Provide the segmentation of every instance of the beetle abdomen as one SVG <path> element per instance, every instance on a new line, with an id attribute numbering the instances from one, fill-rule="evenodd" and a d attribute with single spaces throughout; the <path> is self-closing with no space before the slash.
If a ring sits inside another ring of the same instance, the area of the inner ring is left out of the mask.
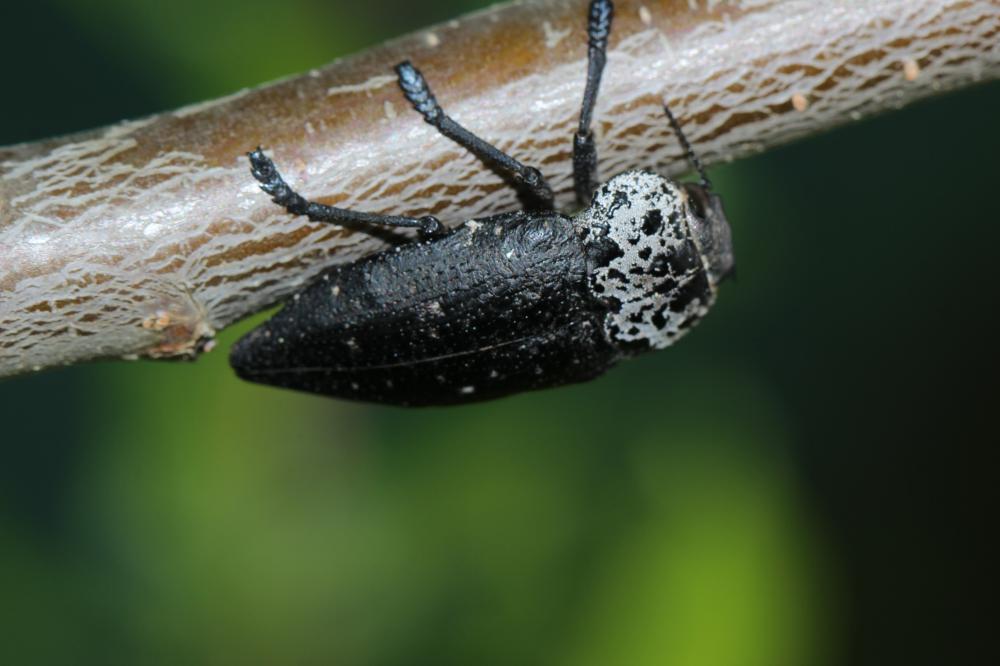
<path id="1" fill-rule="evenodd" d="M 493 398 L 520 391 L 586 380 L 603 373 L 619 356 L 603 331 L 607 307 L 590 292 L 585 253 L 569 219 L 553 213 L 542 216 L 515 213 L 468 223 L 449 236 L 429 242 L 404 245 L 329 272 L 287 304 L 276 316 L 240 340 L 231 351 L 231 363 L 240 375 L 248 380 L 351 399 L 397 404 L 453 404 Z"/>

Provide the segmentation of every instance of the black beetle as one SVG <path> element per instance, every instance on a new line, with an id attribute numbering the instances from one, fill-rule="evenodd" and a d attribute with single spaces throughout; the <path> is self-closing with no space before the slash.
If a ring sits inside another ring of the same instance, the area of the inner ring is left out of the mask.
<path id="1" fill-rule="evenodd" d="M 670 345 L 703 316 L 715 300 L 718 285 L 734 266 L 730 230 L 720 201 L 668 107 L 664 111 L 701 180 L 681 184 L 644 170 L 627 171 L 595 188 L 596 151 L 589 124 L 604 64 L 613 11 L 611 0 L 593 0 L 590 5 L 588 75 L 578 131 L 574 135 L 573 168 L 577 199 L 591 204 L 572 218 L 554 211 L 552 192 L 539 170 L 527 167 L 461 127 L 440 108 L 420 72 L 406 61 L 396 67 L 402 92 L 428 123 L 507 175 L 532 209 L 473 220 L 448 233 L 435 217 L 384 216 L 336 208 L 308 201 L 290 188 L 260 148 L 249 154 L 253 175 L 277 204 L 315 221 L 416 227 L 423 238 L 330 270 L 285 305 L 279 313 L 235 343 L 229 359 L 237 374 L 248 380 L 350 399 L 402 405 L 440 405 L 470 402 L 596 378 L 622 358 Z"/>

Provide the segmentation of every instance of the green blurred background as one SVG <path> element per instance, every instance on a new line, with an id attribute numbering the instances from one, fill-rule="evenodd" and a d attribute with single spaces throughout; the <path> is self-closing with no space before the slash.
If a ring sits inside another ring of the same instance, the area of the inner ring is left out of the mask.
<path id="1" fill-rule="evenodd" d="M 396 664 L 735 665 L 974 663 L 992 638 L 985 581 L 997 564 L 986 543 L 997 522 L 989 450 L 996 446 L 995 268 L 999 238 L 1000 87 L 994 84 L 940 98 L 712 171 L 735 226 L 740 281 L 727 284 L 713 314 L 678 348 L 623 365 L 594 383 L 465 408 L 409 411 L 326 400 L 240 383 L 226 365 L 226 349 L 249 325 L 224 332 L 219 349 L 195 364 L 101 363 L 0 382 L 0 664 Z M 38 0 L 1 9 L 5 87 L 0 144 L 42 138 L 195 102 L 310 68 L 403 32 L 488 4 L 477 0 L 343 2 Z"/>

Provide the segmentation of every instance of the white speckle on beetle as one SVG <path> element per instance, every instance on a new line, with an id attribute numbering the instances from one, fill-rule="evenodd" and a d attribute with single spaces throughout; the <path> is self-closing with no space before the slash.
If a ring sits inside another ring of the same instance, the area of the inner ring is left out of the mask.
<path id="1" fill-rule="evenodd" d="M 511 249 L 513 250 L 511 250 L 505 254 L 505 256 L 507 259 L 511 259 L 515 254 L 515 250 Z"/>
<path id="2" fill-rule="evenodd" d="M 490 378 L 495 379 L 499 377 L 499 373 L 495 370 L 491 370 L 490 374 L 489 375 Z"/>
<path id="3" fill-rule="evenodd" d="M 431 313 L 435 315 L 441 315 L 443 312 L 443 310 L 440 302 L 435 300 L 431 302 L 427 305 L 427 310 Z"/>
<path id="4" fill-rule="evenodd" d="M 351 389 L 355 391 L 359 390 L 360 386 L 357 382 L 351 382 L 350 385 Z"/>
<path id="5" fill-rule="evenodd" d="M 472 233 L 474 233 L 482 227 L 481 223 L 480 223 L 475 220 L 470 220 L 465 223 L 465 226 L 469 228 Z"/>
<path id="6" fill-rule="evenodd" d="M 906 80 L 911 82 L 917 79 L 921 71 L 920 67 L 916 60 L 910 58 L 903 61 L 903 68 L 904 76 Z"/>
<path id="7" fill-rule="evenodd" d="M 337 297 L 341 293 L 341 289 L 339 285 L 334 285 L 330 290 L 332 296 Z"/>
<path id="8" fill-rule="evenodd" d="M 155 237 L 163 229 L 163 225 L 155 223 L 147 224 L 143 231 L 144 235 L 147 237 Z"/>
<path id="9" fill-rule="evenodd" d="M 433 48 L 439 46 L 441 42 L 440 37 L 436 33 L 432 32 L 426 33 L 424 38 L 425 42 L 429 47 Z"/>
<path id="10" fill-rule="evenodd" d="M 465 386 L 460 389 L 460 394 L 465 395 L 469 395 L 474 394 L 476 390 L 475 386 L 469 385 L 470 386 Z"/>
<path id="11" fill-rule="evenodd" d="M 809 102 L 806 96 L 801 93 L 797 92 L 791 96 L 791 102 L 794 109 L 799 112 L 804 112 L 809 107 Z"/>
<path id="12" fill-rule="evenodd" d="M 650 11 L 647 7 L 643 5 L 638 10 L 640 20 L 643 24 L 648 26 L 652 25 L 652 16 Z"/>

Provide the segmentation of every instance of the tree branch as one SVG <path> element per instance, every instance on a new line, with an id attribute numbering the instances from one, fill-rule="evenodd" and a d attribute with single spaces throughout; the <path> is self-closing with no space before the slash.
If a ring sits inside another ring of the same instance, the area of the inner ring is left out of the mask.
<path id="1" fill-rule="evenodd" d="M 306 196 L 358 210 L 413 215 L 435 214 L 451 225 L 518 206 L 514 196 L 496 175 L 426 125 L 407 105 L 396 86 L 391 66 L 408 57 L 426 74 L 444 108 L 459 121 L 545 173 L 562 204 L 571 202 L 570 150 L 586 71 L 585 0 L 543 0 L 503 5 L 372 49 L 304 75 L 174 112 L 66 137 L 0 149 L 0 376 L 101 357 L 192 357 L 208 345 L 215 331 L 288 295 L 333 263 L 353 261 L 383 246 L 386 238 L 291 217 L 269 202 L 249 174 L 244 153 L 260 143 L 268 148 L 291 183 Z M 655 166 L 669 174 L 685 169 L 680 149 L 663 117 L 660 100 L 666 97 L 706 162 L 727 161 L 865 116 L 1000 74 L 1000 4 L 995 0 L 748 0 L 730 3 L 708 0 L 618 0 L 607 68 L 594 119 L 603 177 L 637 166 Z"/>

